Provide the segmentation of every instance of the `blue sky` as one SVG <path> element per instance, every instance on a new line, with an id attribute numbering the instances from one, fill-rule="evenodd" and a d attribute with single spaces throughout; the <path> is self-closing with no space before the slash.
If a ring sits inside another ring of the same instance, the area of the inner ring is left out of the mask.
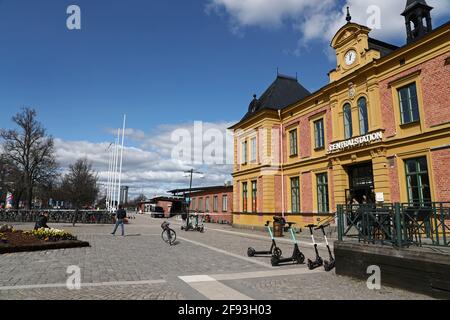
<path id="1" fill-rule="evenodd" d="M 322 53 L 318 56 L 307 54 L 302 58 L 282 52 L 295 48 L 298 36 L 287 26 L 274 30 L 249 29 L 242 38 L 231 33 L 224 19 L 214 14 L 205 14 L 205 1 L 152 1 L 142 0 L 120 1 L 62 1 L 31 1 L 2 1 L 0 8 L 0 42 L 8 45 L 0 47 L 1 68 L 0 83 L 1 90 L 0 101 L 1 108 L 6 111 L 0 120 L 1 127 L 8 126 L 10 116 L 22 106 L 32 106 L 37 109 L 42 120 L 53 135 L 66 139 L 87 139 L 91 141 L 102 141 L 107 138 L 104 128 L 120 124 L 121 113 L 126 112 L 133 127 L 148 130 L 162 123 L 173 123 L 197 120 L 210 121 L 233 121 L 241 117 L 248 105 L 253 93 L 259 93 L 274 80 L 276 69 L 289 74 L 299 72 L 301 80 L 308 88 L 319 88 L 326 80 L 326 75 L 332 65 Z M 67 5 L 77 2 L 82 11 L 82 31 L 68 31 L 65 26 Z M 318 63 L 304 62 L 311 59 Z"/>
<path id="2" fill-rule="evenodd" d="M 298 71 L 300 83 L 313 92 L 327 83 L 327 74 L 335 65 L 329 50 L 330 36 L 336 28 L 344 23 L 343 9 L 346 4 L 352 5 L 355 21 L 364 24 L 365 4 L 378 3 L 382 9 L 383 29 L 373 31 L 378 38 L 401 45 L 405 42 L 404 20 L 400 15 L 406 1 L 368 0 L 324 1 L 319 5 L 313 0 L 167 0 L 163 1 L 133 0 L 0 0 L 0 128 L 11 127 L 10 117 L 24 106 L 34 107 L 49 133 L 60 140 L 60 145 L 71 143 L 74 149 L 83 150 L 78 141 L 92 147 L 113 140 L 108 128 L 120 126 L 123 112 L 128 115 L 128 126 L 141 133 L 141 139 L 128 140 L 128 144 L 150 157 L 152 152 L 158 155 L 158 148 L 150 146 L 152 139 L 167 140 L 167 130 L 161 129 L 161 124 L 173 128 L 199 120 L 224 127 L 243 116 L 254 93 L 259 94 L 275 79 L 277 67 L 284 74 L 294 75 Z M 82 30 L 70 31 L 66 28 L 66 8 L 72 4 L 80 5 L 82 15 Z M 435 26 L 449 20 L 449 0 L 429 1 L 430 5 L 436 5 Z M 168 184 L 157 188 L 161 183 L 150 175 L 145 185 L 149 192 L 159 192 L 165 188 L 177 185 L 177 181 L 167 178 Z M 141 170 L 166 175 L 168 170 L 149 167 Z M 229 176 L 224 168 L 223 175 L 208 183 L 219 182 Z M 77 153 L 60 158 L 64 164 L 75 157 Z M 93 158 L 100 168 L 104 160 Z M 89 151 L 79 151 L 80 154 L 90 155 Z M 144 184 L 134 180 L 129 183 Z"/>

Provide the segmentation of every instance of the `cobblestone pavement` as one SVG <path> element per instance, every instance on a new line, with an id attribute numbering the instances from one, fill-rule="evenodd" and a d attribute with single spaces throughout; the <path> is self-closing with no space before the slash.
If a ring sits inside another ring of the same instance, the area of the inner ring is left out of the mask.
<path id="1" fill-rule="evenodd" d="M 79 239 L 89 241 L 92 247 L 86 248 L 55 250 L 39 252 L 0 255 L 0 299 L 35 299 L 54 300 L 103 299 L 116 300 L 131 299 L 152 300 L 161 299 L 177 300 L 190 299 L 194 300 L 213 299 L 280 299 L 284 300 L 329 299 L 429 299 L 429 297 L 387 287 L 374 291 L 367 289 L 365 282 L 338 276 L 333 272 L 327 274 L 321 270 L 311 272 L 303 265 L 293 265 L 274 268 L 270 266 L 270 257 L 247 258 L 246 253 L 249 246 L 261 249 L 270 248 L 270 240 L 261 232 L 234 229 L 228 226 L 209 225 L 206 233 L 180 231 L 179 221 L 173 220 L 171 225 L 177 232 L 178 238 L 176 246 L 169 247 L 161 239 L 161 220 L 152 219 L 147 216 L 139 216 L 126 227 L 126 237 L 109 235 L 113 226 L 93 225 L 51 225 L 57 228 L 62 228 L 77 235 Z M 81 290 L 68 290 L 65 285 L 68 277 L 67 270 L 68 266 L 79 266 L 81 271 L 82 285 Z M 302 237 L 301 248 L 307 257 L 314 257 L 313 246 Z M 291 254 L 292 246 L 286 238 L 277 242 L 287 257 Z M 19 229 L 29 229 L 32 225 L 15 225 Z M 326 256 L 326 250 L 322 245 L 321 252 Z"/>

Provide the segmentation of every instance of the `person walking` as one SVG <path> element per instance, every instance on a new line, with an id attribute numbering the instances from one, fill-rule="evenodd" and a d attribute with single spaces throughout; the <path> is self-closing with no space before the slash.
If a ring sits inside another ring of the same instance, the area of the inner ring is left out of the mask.
<path id="1" fill-rule="evenodd" d="M 113 232 L 110 234 L 115 235 L 116 231 L 120 224 L 121 228 L 122 236 L 124 236 L 124 220 L 127 216 L 127 214 L 122 205 L 119 205 L 119 209 L 116 214 L 116 223 Z"/>

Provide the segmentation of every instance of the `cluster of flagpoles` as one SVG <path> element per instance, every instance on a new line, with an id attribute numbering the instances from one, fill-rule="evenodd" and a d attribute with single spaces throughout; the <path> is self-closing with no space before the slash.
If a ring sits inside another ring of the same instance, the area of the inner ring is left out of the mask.
<path id="1" fill-rule="evenodd" d="M 107 178 L 106 203 L 106 207 L 109 212 L 113 212 L 117 211 L 119 206 L 121 203 L 121 189 L 122 167 L 123 161 L 124 139 L 125 135 L 126 115 L 124 115 L 123 121 L 123 125 L 122 132 L 119 128 L 117 132 L 117 137 L 113 143 L 111 143 L 108 149 L 110 153 L 109 156 L 109 164 Z M 122 138 L 120 142 L 120 136 L 122 133 Z"/>

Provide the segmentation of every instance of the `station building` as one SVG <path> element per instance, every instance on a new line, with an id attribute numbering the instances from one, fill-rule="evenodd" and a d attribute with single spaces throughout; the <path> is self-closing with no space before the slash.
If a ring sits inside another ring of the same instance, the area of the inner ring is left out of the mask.
<path id="1" fill-rule="evenodd" d="M 209 186 L 184 189 L 180 189 L 169 191 L 171 193 L 175 196 L 181 197 L 184 199 L 192 199 L 189 202 L 189 212 L 203 214 L 207 222 L 225 224 L 233 224 L 233 185 L 220 185 L 218 186 Z"/>
<path id="2" fill-rule="evenodd" d="M 432 8 L 423 0 L 408 0 L 402 15 L 406 23 L 406 44 L 400 47 L 372 38 L 368 27 L 351 22 L 350 12 L 345 23 L 330 42 L 336 53 L 336 68 L 329 73 L 329 83 L 316 92 L 310 93 L 295 78 L 279 75 L 268 89 L 260 97 L 254 96 L 243 119 L 231 128 L 234 132 L 233 205 L 234 209 L 233 222 L 236 226 L 261 226 L 275 214 L 288 216 L 288 220 L 297 222 L 301 225 L 320 222 L 333 216 L 338 204 L 374 202 L 383 203 L 405 203 L 450 202 L 450 21 L 433 30 L 431 16 Z"/>

